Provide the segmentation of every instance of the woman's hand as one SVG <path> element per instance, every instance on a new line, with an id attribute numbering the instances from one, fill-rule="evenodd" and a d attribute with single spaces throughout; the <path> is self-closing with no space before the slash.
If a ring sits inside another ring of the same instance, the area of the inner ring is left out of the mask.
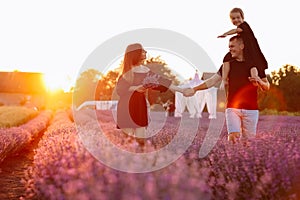
<path id="1" fill-rule="evenodd" d="M 183 95 L 186 97 L 190 97 L 194 95 L 195 94 L 195 90 L 192 88 L 186 88 L 185 90 L 184 88 Z"/>

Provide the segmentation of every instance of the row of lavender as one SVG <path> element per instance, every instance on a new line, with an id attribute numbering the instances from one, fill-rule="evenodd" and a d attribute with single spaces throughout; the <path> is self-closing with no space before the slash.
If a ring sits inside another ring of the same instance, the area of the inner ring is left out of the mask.
<path id="1" fill-rule="evenodd" d="M 28 189 L 26 197 L 36 196 L 47 199 L 295 199 L 299 198 L 297 192 L 300 186 L 298 180 L 300 176 L 300 139 L 299 135 L 300 129 L 297 125 L 300 121 L 300 117 L 261 117 L 258 138 L 250 143 L 250 147 L 245 147 L 241 144 L 231 145 L 226 141 L 226 136 L 224 131 L 216 146 L 207 157 L 199 160 L 198 151 L 203 141 L 209 120 L 202 120 L 197 135 L 189 149 L 177 160 L 172 164 L 157 171 L 138 174 L 127 173 L 112 169 L 104 165 L 92 156 L 84 147 L 80 141 L 78 131 L 66 112 L 61 112 L 56 114 L 53 121 L 40 142 L 34 158 L 34 165 L 28 172 L 25 182 Z M 121 147 L 126 141 L 115 127 L 111 119 L 105 115 L 102 125 L 103 129 L 110 127 L 110 139 Z M 165 122 L 169 125 L 164 127 L 160 137 L 155 138 L 152 142 L 162 144 L 171 139 L 174 132 L 170 127 L 178 123 L 178 119 L 174 118 Z M 82 115 L 86 117 L 87 127 L 85 134 L 90 135 L 95 134 L 94 127 L 89 123 L 93 119 L 88 115 Z M 130 142 L 125 144 L 127 149 L 133 151 L 137 148 L 135 142 Z M 146 148 L 150 151 L 160 147 L 147 144 Z M 96 145 L 101 148 L 101 138 Z M 121 159 L 121 157 L 111 157 L 111 159 Z M 273 129 L 269 130 L 270 120 Z"/>
<path id="2" fill-rule="evenodd" d="M 23 148 L 36 138 L 42 131 L 46 129 L 50 119 L 51 119 L 52 112 L 50 111 L 43 111 L 36 117 L 21 126 L 8 128 L 1 128 L 0 131 L 1 140 L 0 141 L 0 163 L 9 155 L 15 153 Z"/>

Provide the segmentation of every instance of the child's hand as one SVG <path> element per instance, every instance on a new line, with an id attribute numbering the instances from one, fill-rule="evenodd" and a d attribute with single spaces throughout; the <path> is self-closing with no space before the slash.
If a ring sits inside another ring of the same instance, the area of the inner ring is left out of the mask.
<path id="1" fill-rule="evenodd" d="M 219 36 L 217 37 L 219 38 L 225 38 L 227 36 L 223 34 Z"/>

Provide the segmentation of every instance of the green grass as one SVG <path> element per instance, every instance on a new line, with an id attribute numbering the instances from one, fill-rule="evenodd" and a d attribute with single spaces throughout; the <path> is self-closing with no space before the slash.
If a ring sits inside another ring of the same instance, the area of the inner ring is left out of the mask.
<path id="1" fill-rule="evenodd" d="M 39 112 L 25 107 L 17 106 L 0 106 L 0 128 L 5 128 L 17 126 L 21 125 L 25 123 L 29 120 L 36 116 L 38 113 Z"/>
<path id="2" fill-rule="evenodd" d="M 293 112 L 283 111 L 279 111 L 271 109 L 265 109 L 261 111 L 260 110 L 260 115 L 279 115 L 294 116 L 300 116 L 300 112 Z"/>

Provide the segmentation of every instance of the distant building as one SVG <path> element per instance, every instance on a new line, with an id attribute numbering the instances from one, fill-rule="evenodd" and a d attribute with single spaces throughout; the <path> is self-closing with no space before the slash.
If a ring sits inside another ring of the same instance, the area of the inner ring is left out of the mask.
<path id="1" fill-rule="evenodd" d="M 44 108 L 46 101 L 46 87 L 44 83 L 44 78 L 42 73 L 20 72 L 0 72 L 0 105 L 22 105 L 30 107 L 35 107 L 39 109 Z"/>

